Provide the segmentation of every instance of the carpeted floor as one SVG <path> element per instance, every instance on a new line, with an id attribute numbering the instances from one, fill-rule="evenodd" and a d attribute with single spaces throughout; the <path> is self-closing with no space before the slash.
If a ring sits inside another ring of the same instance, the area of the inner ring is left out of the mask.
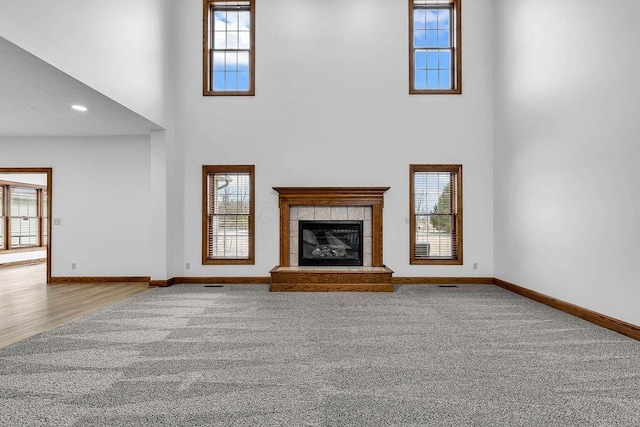
<path id="1" fill-rule="evenodd" d="M 269 293 L 266 286 L 227 286 L 220 288 L 180 285 L 143 294 L 109 308 L 0 350 L 0 426 L 149 426 L 466 426 L 640 426 L 640 343 L 490 285 L 451 288 L 431 286 L 402 286 L 393 294 L 328 293 Z"/>

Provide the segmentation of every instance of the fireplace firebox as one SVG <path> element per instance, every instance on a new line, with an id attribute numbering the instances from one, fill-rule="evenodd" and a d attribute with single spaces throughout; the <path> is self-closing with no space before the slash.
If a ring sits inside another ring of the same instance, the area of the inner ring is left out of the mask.
<path id="1" fill-rule="evenodd" d="M 363 221 L 304 221 L 299 221 L 298 243 L 298 265 L 303 266 L 363 266 Z"/>

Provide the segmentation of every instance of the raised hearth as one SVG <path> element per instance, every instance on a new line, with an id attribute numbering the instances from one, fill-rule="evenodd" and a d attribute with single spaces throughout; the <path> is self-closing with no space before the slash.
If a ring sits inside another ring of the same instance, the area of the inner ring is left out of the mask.
<path id="1" fill-rule="evenodd" d="M 275 292 L 393 292 L 392 276 L 393 271 L 386 267 L 276 267 L 270 271 L 271 277 L 270 291 Z"/>

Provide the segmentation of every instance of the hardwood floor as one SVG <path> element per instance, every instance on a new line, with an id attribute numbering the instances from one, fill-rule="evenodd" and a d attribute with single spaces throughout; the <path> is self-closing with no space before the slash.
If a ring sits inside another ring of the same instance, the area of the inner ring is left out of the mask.
<path id="1" fill-rule="evenodd" d="M 46 285 L 46 264 L 40 264 L 31 266 L 0 268 L 0 348 L 4 347 L 57 326 L 61 324 L 103 308 L 136 295 L 150 290 L 147 283 L 128 283 L 54 284 Z"/>

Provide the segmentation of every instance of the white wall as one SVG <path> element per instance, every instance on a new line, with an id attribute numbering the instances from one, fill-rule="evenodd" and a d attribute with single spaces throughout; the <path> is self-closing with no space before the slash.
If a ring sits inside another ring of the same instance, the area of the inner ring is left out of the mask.
<path id="1" fill-rule="evenodd" d="M 400 276 L 493 276 L 492 120 L 491 35 L 491 0 L 465 2 L 463 8 L 464 94 L 460 96 L 408 96 L 408 3 L 404 0 L 323 0 L 275 0 L 256 3 L 256 97 L 203 97 L 201 86 L 202 1 L 184 0 L 176 11 L 176 140 L 182 145 L 184 160 L 184 258 L 193 268 L 185 274 L 205 276 L 249 275 L 264 276 L 278 263 L 278 224 L 277 195 L 272 186 L 391 186 L 385 197 L 384 222 L 384 262 Z M 464 266 L 409 266 L 409 225 L 404 221 L 409 215 L 409 167 L 409 163 L 462 163 L 464 168 Z M 203 164 L 256 164 L 256 266 L 201 266 L 201 168 Z M 478 270 L 471 269 L 474 262 L 479 264 Z"/>
<path id="2" fill-rule="evenodd" d="M 150 269 L 150 160 L 150 137 L 126 137 L 20 138 L 0 137 L 0 167 L 53 167 L 52 204 L 51 218 L 61 218 L 61 225 L 52 227 L 52 276 L 148 276 Z M 77 264 L 77 270 L 70 269 L 73 262 Z"/>
<path id="3" fill-rule="evenodd" d="M 613 8 L 597 0 L 566 0 L 561 2 L 548 0 L 497 0 L 495 4 L 496 101 L 495 108 L 495 273 L 496 277 L 637 325 L 640 321 L 637 266 L 640 255 L 640 215 L 638 210 L 640 145 L 638 141 L 640 102 L 640 55 L 636 45 L 639 37 L 637 18 L 640 14 L 640 3 L 635 0 L 619 0 Z"/>
<path id="4" fill-rule="evenodd" d="M 168 32 L 169 0 L 111 0 L 107 1 L 89 0 L 69 0 L 53 2 L 42 0 L 0 0 L 0 35 L 70 75 L 161 126 L 165 123 L 165 88 L 164 83 L 168 49 L 165 36 Z"/>

